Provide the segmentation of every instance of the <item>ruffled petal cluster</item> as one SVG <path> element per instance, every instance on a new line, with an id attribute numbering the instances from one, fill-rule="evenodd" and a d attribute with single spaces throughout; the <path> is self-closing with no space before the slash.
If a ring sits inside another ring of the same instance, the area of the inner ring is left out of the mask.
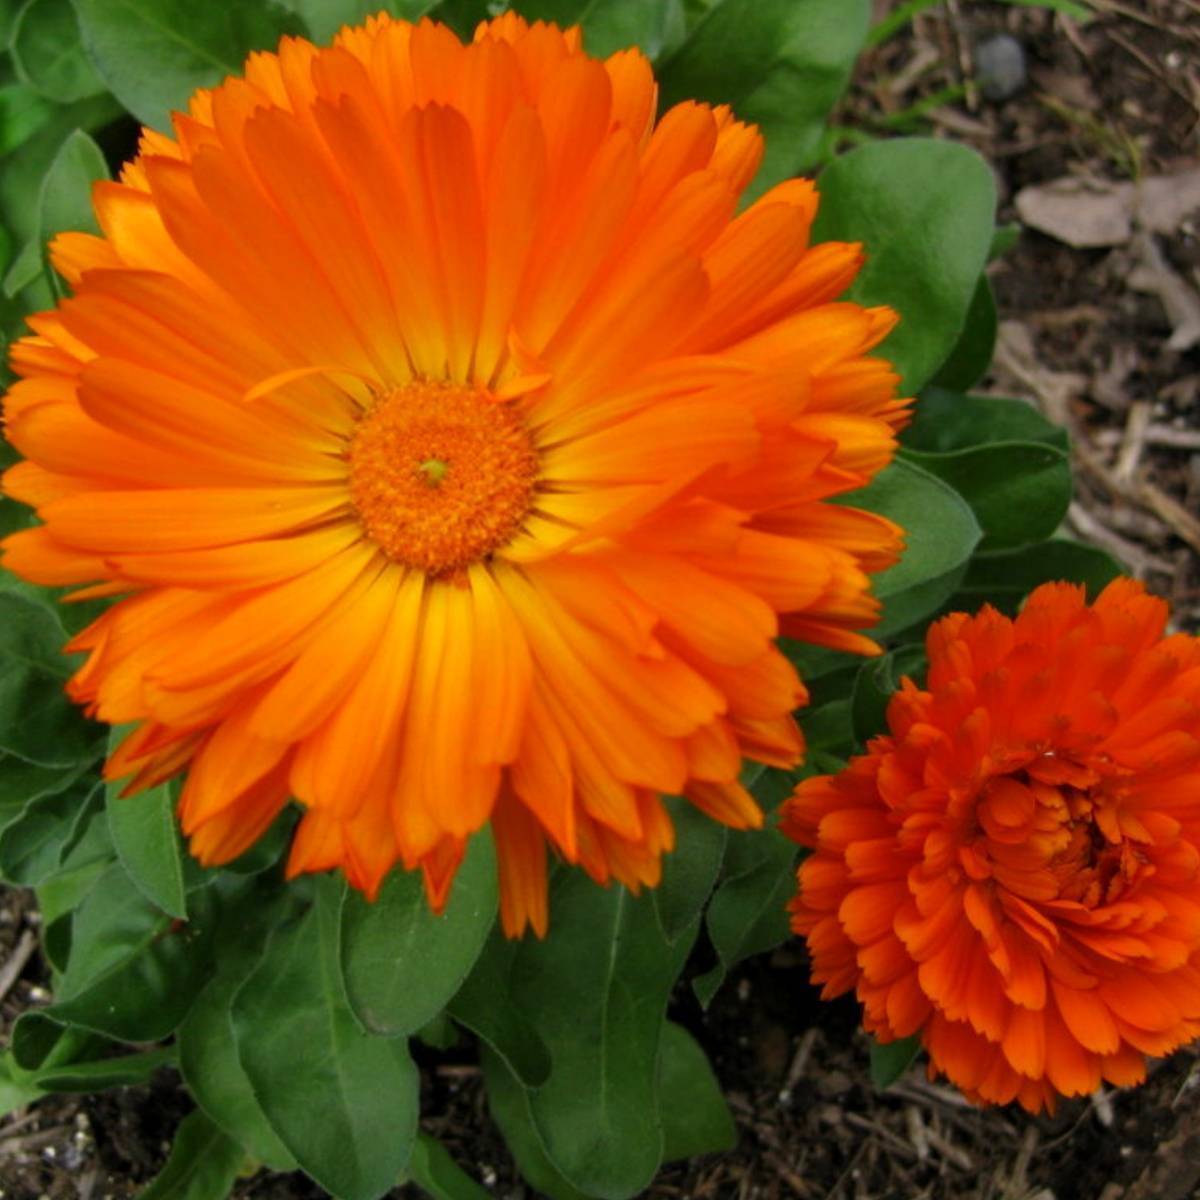
<path id="1" fill-rule="evenodd" d="M 4 564 L 31 581 L 121 599 L 69 646 L 87 657 L 68 689 L 99 720 L 136 726 L 106 767 L 135 792 L 186 770 L 179 811 L 194 852 L 207 864 L 238 856 L 293 798 L 303 809 L 290 857 L 291 873 L 339 867 L 370 895 L 395 863 L 423 870 L 432 903 L 442 904 L 467 838 L 490 821 L 498 850 L 504 927 L 546 929 L 546 846 L 600 880 L 650 886 L 674 834 L 660 795 L 678 794 L 730 826 L 755 826 L 761 814 L 738 780 L 741 758 L 792 765 L 803 747 L 791 715 L 806 691 L 773 642 L 778 633 L 869 653 L 862 629 L 877 615 L 867 576 L 895 559 L 900 531 L 884 519 L 830 502 L 885 466 L 906 413 L 890 366 L 868 355 L 894 324 L 892 312 L 836 302 L 861 265 L 858 245 L 808 243 L 818 195 L 806 181 L 782 183 L 739 214 L 737 205 L 761 158 L 761 136 L 723 108 L 681 103 L 656 120 L 656 86 L 647 60 L 635 49 L 593 60 L 574 31 L 506 15 L 481 26 L 467 46 L 443 25 L 374 18 L 324 49 L 290 38 L 175 116 L 173 137 L 146 130 L 136 160 L 93 194 L 102 236 L 62 234 L 51 252 L 72 293 L 15 347 L 5 433 L 26 459 L 4 477 L 6 493 L 35 507 L 42 523 L 4 541 Z"/>
<path id="2" fill-rule="evenodd" d="M 792 926 L 809 941 L 814 977 L 829 997 L 855 989 L 869 1030 L 884 1042 L 920 1033 L 933 1073 L 943 1073 L 975 1101 L 1053 1108 L 1057 1096 L 1090 1093 L 1104 1080 L 1121 1086 L 1143 1080 L 1146 1056 L 1162 1055 L 1200 1036 L 1200 637 L 1164 634 L 1168 609 L 1133 581 L 1120 578 L 1088 606 L 1080 587 L 1052 583 L 1037 588 L 1014 621 L 987 607 L 974 616 L 953 613 L 930 628 L 927 690 L 906 681 L 887 709 L 890 735 L 877 738 L 841 774 L 805 780 L 787 804 L 783 829 L 814 852 L 801 865 Z"/>

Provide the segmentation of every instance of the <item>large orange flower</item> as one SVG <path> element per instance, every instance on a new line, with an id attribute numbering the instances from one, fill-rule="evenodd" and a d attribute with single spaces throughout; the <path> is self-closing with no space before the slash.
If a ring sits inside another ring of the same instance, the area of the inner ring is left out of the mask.
<path id="1" fill-rule="evenodd" d="M 1164 635 L 1167 606 L 1126 579 L 1114 581 L 1089 608 L 1079 587 L 1051 583 L 1036 589 L 1015 621 L 985 607 L 978 615 L 952 614 L 930 629 L 928 691 L 906 681 L 887 710 L 891 736 L 878 737 L 842 774 L 805 780 L 785 807 L 784 829 L 815 852 L 801 865 L 792 926 L 808 939 L 815 979 L 830 997 L 857 988 L 866 1027 L 884 1042 L 920 1032 L 933 1072 L 943 1072 L 974 1100 L 1052 1108 L 1057 1094 L 1088 1094 L 1105 1079 L 1120 1086 L 1144 1079 L 1144 1055 L 1162 1055 L 1200 1035 L 1200 637 Z"/>
<path id="2" fill-rule="evenodd" d="M 138 724 L 107 765 L 135 791 L 188 768 L 179 808 L 195 854 L 213 864 L 243 852 L 293 796 L 305 809 L 290 856 L 292 873 L 339 866 L 369 894 L 395 862 L 422 867 L 432 902 L 441 904 L 469 834 L 491 821 L 499 853 L 504 927 L 546 928 L 545 842 L 599 879 L 652 885 L 674 834 L 659 794 L 681 793 L 720 822 L 751 827 L 760 813 L 737 779 L 741 758 L 791 765 L 803 747 L 790 715 L 806 693 L 772 640 L 779 633 L 857 650 L 875 613 L 866 575 L 893 560 L 899 537 L 888 521 L 825 501 L 866 481 L 889 460 L 904 411 L 888 364 L 864 356 L 893 326 L 892 312 L 835 302 L 861 264 L 857 245 L 807 245 L 818 198 L 810 182 L 788 181 L 734 216 L 761 154 L 761 136 L 723 109 L 682 103 L 655 123 L 656 88 L 647 60 L 633 49 L 599 62 L 582 53 L 578 33 L 506 16 L 482 26 L 468 47 L 441 25 L 375 18 L 321 51 L 302 39 L 250 57 L 243 77 L 196 95 L 169 138 L 149 131 L 120 181 L 94 189 L 102 236 L 62 235 L 52 255 L 75 295 L 31 323 L 12 360 L 23 377 L 7 398 L 8 436 L 28 459 L 5 476 L 7 493 L 36 507 L 43 524 L 6 540 L 5 564 L 32 581 L 125 597 L 70 645 L 88 655 L 69 692 L 101 721 Z"/>

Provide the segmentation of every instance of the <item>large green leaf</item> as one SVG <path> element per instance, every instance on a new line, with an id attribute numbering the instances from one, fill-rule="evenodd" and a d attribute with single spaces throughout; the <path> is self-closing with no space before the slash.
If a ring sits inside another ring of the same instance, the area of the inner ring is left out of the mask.
<path id="1" fill-rule="evenodd" d="M 970 506 L 983 533 L 980 550 L 1007 549 L 1043 540 L 1053 534 L 1065 516 L 1073 494 L 1069 455 L 1065 451 L 1045 443 L 1004 441 L 939 454 L 905 450 L 903 457 L 952 486 Z"/>
<path id="2" fill-rule="evenodd" d="M 902 394 L 918 391 L 946 360 L 957 343 L 989 251 L 994 227 L 995 189 L 991 171 L 977 153 L 950 142 L 908 138 L 869 143 L 836 160 L 822 172 L 819 184 L 821 202 L 813 233 L 814 241 L 862 241 L 868 258 L 847 296 L 861 304 L 893 306 L 901 317 L 900 323 L 878 352 L 894 364 L 902 377 Z"/>
<path id="3" fill-rule="evenodd" d="M 681 798 L 667 798 L 667 803 L 675 828 L 675 849 L 663 856 L 661 881 L 651 894 L 660 926 L 668 940 L 672 941 L 690 929 L 710 895 L 720 869 L 726 841 L 726 829 Z"/>
<path id="4" fill-rule="evenodd" d="M 16 588 L 15 581 L 0 580 L 0 749 L 27 761 L 47 767 L 68 767 L 94 756 L 99 729 L 84 719 L 62 690 L 72 668 L 61 649 L 67 637 L 56 612 L 40 597 Z"/>
<path id="5" fill-rule="evenodd" d="M 694 940 L 696 925 L 670 943 L 663 935 L 650 897 L 634 898 L 622 887 L 599 888 L 580 871 L 563 869 L 552 879 L 551 911 L 555 914 L 545 941 L 523 940 L 511 961 L 505 1003 L 523 1011 L 545 1039 L 553 1067 L 545 1083 L 530 1094 L 530 1113 L 552 1163 L 574 1188 L 601 1198 L 631 1197 L 647 1185 L 660 1164 L 664 1145 L 658 1101 L 657 1062 L 665 1007 L 670 990 Z"/>
<path id="6" fill-rule="evenodd" d="M 393 1186 L 408 1162 L 416 1132 L 418 1077 L 404 1039 L 375 1037 L 364 1033 L 346 999 L 339 959 L 339 918 L 344 884 L 327 877 L 317 880 L 317 902 L 302 919 L 277 929 L 259 966 L 236 994 L 233 1005 L 233 1023 L 239 1060 L 273 1129 L 301 1167 L 322 1186 L 344 1200 L 376 1200 Z"/>
<path id="7" fill-rule="evenodd" d="M 304 32 L 302 21 L 274 0 L 239 0 L 235 3 L 197 3 L 192 0 L 73 0 L 83 39 L 90 58 L 113 94 L 143 123 L 160 130 L 169 130 L 169 112 L 186 109 L 188 98 L 198 88 L 214 86 L 230 75 L 241 73 L 247 54 L 256 49 L 274 50 L 283 34 Z"/>
<path id="8" fill-rule="evenodd" d="M 957 587 L 982 533 L 970 506 L 952 487 L 908 461 L 896 460 L 865 488 L 844 497 L 844 502 L 887 515 L 905 530 L 906 548 L 899 563 L 874 577 L 872 590 L 885 604 L 881 621 L 870 632 L 873 637 L 885 638 L 930 616 Z"/>
<path id="9" fill-rule="evenodd" d="M 48 1092 L 92 1092 L 144 1083 L 157 1071 L 175 1064 L 176 1056 L 173 1048 L 165 1047 L 142 1052 L 45 1067 L 34 1073 L 33 1077 L 41 1088 Z"/>
<path id="10" fill-rule="evenodd" d="M 387 1036 L 412 1033 L 438 1014 L 456 993 L 479 955 L 495 919 L 497 904 L 495 851 L 487 834 L 473 838 L 457 874 L 445 912 L 441 916 L 432 914 L 425 896 L 420 871 L 393 871 L 373 903 L 356 891 L 347 892 L 342 911 L 342 964 L 349 1003 L 366 1031 Z"/>
<path id="11" fill-rule="evenodd" d="M 733 967 L 746 958 L 773 948 L 790 936 L 786 904 L 795 889 L 796 845 L 768 826 L 765 830 L 737 832 L 729 834 L 724 878 L 707 909 L 706 929 L 718 957 L 718 964 L 693 980 L 693 988 L 702 1005 L 707 1007 Z"/>
<path id="12" fill-rule="evenodd" d="M 178 1128 L 167 1162 L 157 1177 L 140 1195 L 139 1200 L 227 1200 L 244 1162 L 245 1154 L 239 1144 L 230 1138 L 200 1111 L 194 1111 L 185 1118 Z"/>
<path id="13" fill-rule="evenodd" d="M 46 97 L 58 103 L 71 103 L 102 92 L 105 86 L 86 57 L 81 43 L 78 25 L 70 0 L 27 0 L 18 14 L 11 37 L 10 50 L 19 77 Z"/>
<path id="14" fill-rule="evenodd" d="M 519 0 L 514 6 L 527 18 L 553 21 L 561 26 L 579 25 L 583 33 L 585 47 L 590 54 L 604 56 L 631 46 L 638 46 L 651 58 L 656 58 L 666 44 L 679 41 L 685 31 L 682 0 L 637 0 L 636 4 L 625 0 Z"/>
<path id="15" fill-rule="evenodd" d="M 765 158 L 749 194 L 757 195 L 771 185 L 813 164 L 828 114 L 846 87 L 850 72 L 865 37 L 870 6 L 867 0 L 720 0 L 711 7 L 684 43 L 664 60 L 659 70 L 662 108 L 689 99 L 731 104 L 737 118 L 760 125 L 766 141 Z"/>
<path id="16" fill-rule="evenodd" d="M 174 803 L 170 784 L 163 784 L 131 797 L 120 796 L 124 782 L 115 782 L 106 786 L 106 811 L 110 834 L 119 857 L 129 876 L 146 897 L 169 915 L 183 919 L 187 914 L 182 855 L 182 842 L 174 814 Z M 128 727 L 112 729 L 109 742 L 110 754 L 129 732 Z"/>

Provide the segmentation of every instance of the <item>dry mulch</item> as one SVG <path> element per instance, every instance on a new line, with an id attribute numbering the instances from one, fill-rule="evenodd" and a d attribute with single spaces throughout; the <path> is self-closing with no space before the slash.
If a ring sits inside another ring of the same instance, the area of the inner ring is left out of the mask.
<path id="1" fill-rule="evenodd" d="M 981 390 L 1029 398 L 1072 432 L 1079 492 L 1068 522 L 1077 536 L 1108 548 L 1173 604 L 1180 629 L 1200 629 L 1200 197 L 1163 227 L 1138 206 L 1158 176 L 1174 177 L 1167 191 L 1186 198 L 1185 174 L 1200 167 L 1200 4 L 1195 0 L 1091 0 L 1100 15 L 1086 27 L 1037 9 L 951 0 L 944 8 L 921 13 L 907 31 L 865 56 L 837 122 L 874 133 L 896 130 L 948 136 L 976 147 L 995 166 L 1003 220 L 1015 219 L 1018 207 L 1053 232 L 1026 229 L 1014 250 L 991 268 L 1002 321 L 995 367 Z M 1018 1109 L 978 1111 L 915 1068 L 885 1094 L 872 1090 L 865 1043 L 852 1003 L 821 1004 L 809 985 L 800 948 L 788 945 L 737 973 L 704 1015 L 681 984 L 672 1013 L 706 1044 L 739 1126 L 739 1146 L 729 1154 L 666 1167 L 648 1194 L 655 1197 L 830 1200 L 1179 1200 L 1200 1195 L 1200 1051 L 1195 1046 L 1155 1064 L 1143 1088 L 1063 1103 L 1055 1115 L 1032 1119 Z M 44 1102 L 0 1124 L 0 1200 L 129 1200 L 156 1173 L 188 1101 L 170 1071 L 149 1086 Z M 469 1046 L 423 1061 L 425 1124 L 494 1195 L 514 1200 L 528 1196 L 489 1117 Z M 48 1000 L 34 940 L 37 919 L 26 893 L 0 892 L 0 1029 L 7 1030 L 20 1011 Z M 1026 82 L 1010 96 L 989 99 L 975 64 L 980 44 L 998 35 L 1012 36 L 1021 48 Z M 1100 229 L 1101 244 L 1069 245 L 1046 217 L 1044 185 L 1065 178 L 1076 191 L 1076 224 Z M 237 1200 L 317 1200 L 323 1193 L 301 1178 L 257 1175 L 237 1186 Z"/>

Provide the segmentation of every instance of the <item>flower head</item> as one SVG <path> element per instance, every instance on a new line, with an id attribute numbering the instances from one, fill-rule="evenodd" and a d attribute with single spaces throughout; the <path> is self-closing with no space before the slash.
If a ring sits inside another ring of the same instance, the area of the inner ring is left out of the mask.
<path id="1" fill-rule="evenodd" d="M 985 607 L 978 615 L 951 614 L 930 629 L 928 691 L 906 680 L 887 710 L 890 736 L 879 737 L 839 775 L 806 779 L 786 805 L 784 829 L 815 852 L 800 867 L 792 927 L 808 939 L 815 979 L 830 997 L 856 988 L 866 1027 L 884 1042 L 920 1032 L 933 1072 L 942 1072 L 974 1100 L 1052 1108 L 1057 1094 L 1088 1094 L 1104 1080 L 1121 1085 L 1142 1080 L 1145 1055 L 1162 1055 L 1200 1035 L 1200 638 L 1164 634 L 1167 607 L 1131 580 L 1115 580 L 1089 608 L 1079 587 L 1050 583 L 1036 589 L 1015 621 Z"/>
<path id="2" fill-rule="evenodd" d="M 599 879 L 652 885 L 674 834 L 660 794 L 679 794 L 726 824 L 752 826 L 761 816 L 737 778 L 742 757 L 791 765 L 803 748 L 790 714 L 806 693 L 772 640 L 780 630 L 815 643 L 870 650 L 858 632 L 876 615 L 866 576 L 895 557 L 899 531 L 886 520 L 827 501 L 865 482 L 889 460 L 905 411 L 888 364 L 865 356 L 894 324 L 891 312 L 835 302 L 861 264 L 857 245 L 807 243 L 818 199 L 811 183 L 791 180 L 734 215 L 761 155 L 761 136 L 722 108 L 682 103 L 655 122 L 656 87 L 646 58 L 632 49 L 598 62 L 583 53 L 577 33 L 507 15 L 481 26 L 468 46 L 442 25 L 374 18 L 322 50 L 296 38 L 248 59 L 244 76 L 195 95 L 169 137 L 149 130 L 119 182 L 98 184 L 93 197 L 103 236 L 60 235 L 51 255 L 74 292 L 14 348 L 6 434 L 27 459 L 4 477 L 7 493 L 34 506 L 43 523 L 4 542 L 5 565 L 29 579 L 122 598 L 69 645 L 87 657 L 68 690 L 100 720 L 137 725 L 106 766 L 135 791 L 187 770 L 179 811 L 193 850 L 207 864 L 239 855 L 293 797 L 304 809 L 289 858 L 292 873 L 338 867 L 370 894 L 394 864 L 422 868 L 432 902 L 441 904 L 469 835 L 491 821 L 499 855 L 504 926 L 546 928 L 546 843 Z"/>

